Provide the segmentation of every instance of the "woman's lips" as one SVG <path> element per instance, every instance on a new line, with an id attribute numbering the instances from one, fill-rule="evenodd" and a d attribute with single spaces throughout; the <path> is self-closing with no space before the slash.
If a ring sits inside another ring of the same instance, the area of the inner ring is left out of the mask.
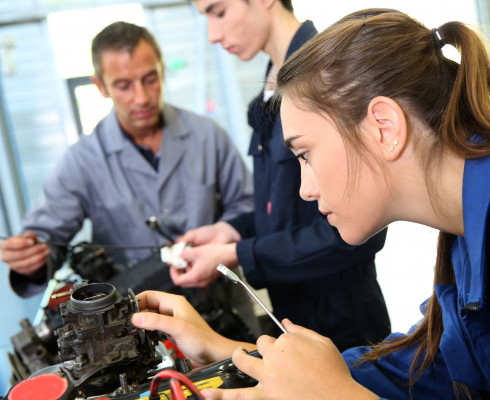
<path id="1" fill-rule="evenodd" d="M 324 214 L 322 215 L 326 216 L 327 221 L 330 223 L 330 217 L 332 214 L 332 212 L 326 211 L 324 211 L 320 210 L 321 214 Z"/>

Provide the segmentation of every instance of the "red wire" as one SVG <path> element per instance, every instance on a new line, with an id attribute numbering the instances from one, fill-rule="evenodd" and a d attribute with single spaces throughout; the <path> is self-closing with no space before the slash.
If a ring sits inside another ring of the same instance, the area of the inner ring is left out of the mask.
<path id="1" fill-rule="evenodd" d="M 174 370 L 169 369 L 158 372 L 153 379 L 150 386 L 150 399 L 159 399 L 158 394 L 158 388 L 159 384 L 162 379 L 170 379 L 170 386 L 172 397 L 176 400 L 186 400 L 182 390 L 181 385 L 186 386 L 199 400 L 204 400 L 199 390 L 188 377 L 183 374 L 179 372 Z"/>
<path id="2" fill-rule="evenodd" d="M 174 400 L 186 400 L 185 396 L 182 390 L 180 383 L 180 381 L 174 378 L 173 378 L 171 379 L 170 380 L 170 386 L 172 398 Z"/>

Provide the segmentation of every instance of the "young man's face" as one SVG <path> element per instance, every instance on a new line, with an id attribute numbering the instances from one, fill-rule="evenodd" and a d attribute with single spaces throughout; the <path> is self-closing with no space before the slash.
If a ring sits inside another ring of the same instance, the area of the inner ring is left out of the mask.
<path id="1" fill-rule="evenodd" d="M 93 78 L 103 97 L 110 97 L 113 101 L 115 110 L 119 121 L 124 130 L 131 135 L 139 136 L 145 134 L 159 126 L 163 104 L 162 95 L 163 66 L 153 48 L 148 42 L 141 40 L 131 54 L 125 51 L 108 51 L 103 53 L 100 60 L 103 73 L 102 82 L 98 79 Z"/>
<path id="2" fill-rule="evenodd" d="M 193 0 L 199 12 L 207 17 L 208 27 L 208 40 L 212 43 L 220 43 L 222 47 L 230 53 L 238 56 L 241 60 L 246 61 L 254 57 L 260 51 L 264 49 L 271 30 L 269 7 L 263 0 Z"/>

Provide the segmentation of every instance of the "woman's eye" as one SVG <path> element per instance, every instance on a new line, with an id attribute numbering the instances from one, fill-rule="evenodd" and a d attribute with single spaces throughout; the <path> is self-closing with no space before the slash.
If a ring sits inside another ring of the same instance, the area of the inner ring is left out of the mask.
<path id="1" fill-rule="evenodd" d="M 308 152 L 302 152 L 304 153 L 300 153 L 296 155 L 296 158 L 302 160 L 306 162 L 308 161 Z"/>

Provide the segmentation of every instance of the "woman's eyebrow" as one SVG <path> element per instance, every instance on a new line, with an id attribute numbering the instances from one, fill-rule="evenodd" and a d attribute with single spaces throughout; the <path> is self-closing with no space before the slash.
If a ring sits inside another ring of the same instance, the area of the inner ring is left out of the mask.
<path id="1" fill-rule="evenodd" d="M 287 148 L 291 149 L 295 149 L 294 148 L 293 142 L 300 137 L 301 137 L 301 135 L 297 135 L 295 136 L 291 136 L 284 140 L 284 144 Z"/>

